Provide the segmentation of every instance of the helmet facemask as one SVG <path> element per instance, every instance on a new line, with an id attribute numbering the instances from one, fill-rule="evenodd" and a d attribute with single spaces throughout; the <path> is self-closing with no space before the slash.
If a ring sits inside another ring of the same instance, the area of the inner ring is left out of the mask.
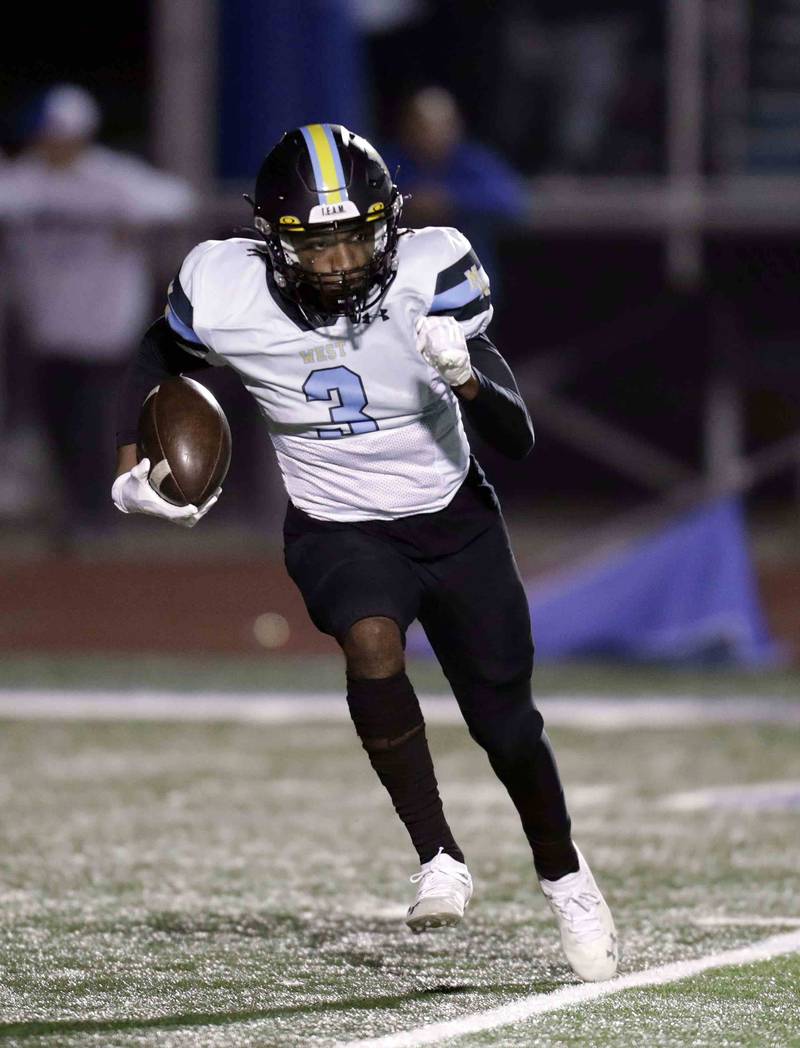
<path id="1" fill-rule="evenodd" d="M 359 220 L 332 228 L 312 229 L 302 233 L 282 232 L 279 237 L 282 252 L 300 293 L 319 309 L 333 315 L 350 315 L 354 309 L 363 310 L 382 269 L 386 250 L 386 221 L 367 223 Z"/>

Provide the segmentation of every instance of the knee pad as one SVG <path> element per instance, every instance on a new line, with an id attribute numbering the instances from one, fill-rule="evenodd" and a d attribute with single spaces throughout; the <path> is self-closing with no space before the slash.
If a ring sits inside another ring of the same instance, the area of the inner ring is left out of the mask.
<path id="1" fill-rule="evenodd" d="M 380 679 L 358 679 L 347 676 L 347 700 L 351 718 L 364 748 L 370 753 L 394 750 L 424 730 L 424 721 L 417 697 L 404 671 L 392 677 Z"/>

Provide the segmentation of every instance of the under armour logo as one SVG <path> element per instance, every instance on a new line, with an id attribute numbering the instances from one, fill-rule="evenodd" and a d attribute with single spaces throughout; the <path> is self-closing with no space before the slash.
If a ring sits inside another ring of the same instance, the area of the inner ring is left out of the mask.
<path id="1" fill-rule="evenodd" d="M 367 324 L 371 323 L 374 320 L 379 318 L 383 321 L 388 321 L 389 317 L 388 310 L 384 308 L 379 308 L 376 314 L 372 314 L 368 312 L 363 314 L 363 321 Z"/>

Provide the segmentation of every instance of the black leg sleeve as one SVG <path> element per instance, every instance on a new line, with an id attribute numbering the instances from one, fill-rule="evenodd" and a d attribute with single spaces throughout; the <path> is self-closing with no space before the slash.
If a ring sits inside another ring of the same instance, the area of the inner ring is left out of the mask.
<path id="1" fill-rule="evenodd" d="M 373 767 L 387 791 L 400 818 L 408 832 L 422 864 L 436 855 L 440 847 L 455 860 L 463 863 L 464 857 L 454 839 L 445 819 L 426 736 L 423 716 L 414 690 L 404 671 L 390 678 L 380 679 L 356 679 L 348 676 L 347 700 L 352 720 Z"/>

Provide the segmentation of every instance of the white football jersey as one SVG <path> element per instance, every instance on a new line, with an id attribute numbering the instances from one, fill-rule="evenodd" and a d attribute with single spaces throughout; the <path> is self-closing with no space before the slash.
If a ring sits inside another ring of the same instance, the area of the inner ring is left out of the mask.
<path id="1" fill-rule="evenodd" d="M 454 315 L 469 339 L 484 331 L 492 316 L 489 281 L 467 239 L 454 228 L 430 227 L 405 233 L 399 239 L 397 273 L 381 303 L 358 326 L 344 316 L 328 327 L 313 328 L 276 287 L 255 242 L 244 238 L 203 242 L 191 251 L 169 290 L 166 318 L 187 349 L 213 364 L 233 367 L 256 400 L 269 429 L 288 495 L 295 505 L 317 519 L 351 521 L 394 518 L 439 510 L 447 505 L 467 474 L 469 450 L 456 395 L 415 348 L 415 321 L 425 315 Z"/>

